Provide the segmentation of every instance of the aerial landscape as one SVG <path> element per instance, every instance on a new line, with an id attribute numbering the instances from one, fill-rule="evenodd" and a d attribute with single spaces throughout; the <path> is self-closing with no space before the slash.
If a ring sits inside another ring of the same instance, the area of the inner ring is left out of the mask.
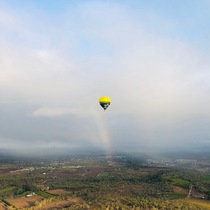
<path id="1" fill-rule="evenodd" d="M 89 153 L 85 153 L 81 151 L 79 156 L 75 154 L 53 157 L 14 157 L 5 155 L 1 157 L 0 180 L 1 186 L 0 195 L 1 200 L 0 205 L 0 210 L 13 209 L 44 209 L 48 210 L 53 209 L 157 209 L 188 209 L 197 210 L 210 208 L 210 170 L 209 153 L 183 153 L 139 154 L 135 153 L 129 154 L 122 153 L 114 154 L 108 156 L 100 151 Z"/>
<path id="2" fill-rule="evenodd" d="M 0 210 L 54 210 L 58 209 L 83 210 L 195 210 L 210 210 L 210 44 L 210 0 L 86 0 L 30 0 L 0 0 L 0 7 Z"/>

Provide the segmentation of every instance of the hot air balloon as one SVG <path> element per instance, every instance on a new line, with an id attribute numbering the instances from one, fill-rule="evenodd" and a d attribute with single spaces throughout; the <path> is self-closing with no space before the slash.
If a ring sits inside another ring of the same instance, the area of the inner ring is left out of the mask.
<path id="1" fill-rule="evenodd" d="M 102 96 L 99 100 L 99 102 L 103 109 L 106 110 L 110 104 L 111 103 L 111 99 L 107 96 Z"/>

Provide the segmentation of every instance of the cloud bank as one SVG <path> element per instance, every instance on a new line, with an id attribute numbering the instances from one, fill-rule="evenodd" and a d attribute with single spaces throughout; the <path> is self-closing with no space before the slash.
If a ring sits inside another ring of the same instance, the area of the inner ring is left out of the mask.
<path id="1" fill-rule="evenodd" d="M 146 148 L 177 147 L 191 145 L 198 145 L 203 142 L 208 142 L 210 137 L 209 127 L 210 123 L 210 81 L 210 63 L 208 59 L 209 54 L 204 51 L 192 42 L 180 38 L 180 29 L 176 26 L 183 23 L 175 17 L 169 18 L 158 10 L 147 8 L 143 10 L 138 3 L 135 8 L 127 2 L 79 1 L 76 5 L 62 1 L 58 10 L 51 10 L 41 4 L 26 4 L 23 9 L 13 7 L 8 3 L 2 3 L 0 21 L 1 38 L 0 61 L 0 130 L 1 148 L 14 148 L 18 146 L 22 148 L 72 147 L 90 145 L 108 149 L 139 150 Z M 101 95 L 109 95 L 113 102 L 105 114 L 97 102 Z M 193 19 L 193 15 L 189 14 L 192 23 L 197 23 L 198 19 Z"/>

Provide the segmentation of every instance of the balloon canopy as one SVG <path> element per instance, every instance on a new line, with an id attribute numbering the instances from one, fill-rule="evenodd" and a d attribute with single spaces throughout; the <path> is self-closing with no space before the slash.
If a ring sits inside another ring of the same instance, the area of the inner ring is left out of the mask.
<path id="1" fill-rule="evenodd" d="M 99 102 L 103 109 L 106 110 L 110 104 L 111 103 L 111 99 L 107 96 L 102 96 L 99 100 Z"/>

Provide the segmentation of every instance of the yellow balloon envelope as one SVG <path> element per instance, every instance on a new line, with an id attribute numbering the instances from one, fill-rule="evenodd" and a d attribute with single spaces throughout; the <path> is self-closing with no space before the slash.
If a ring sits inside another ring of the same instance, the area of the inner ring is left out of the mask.
<path id="1" fill-rule="evenodd" d="M 99 102 L 103 109 L 106 110 L 110 104 L 111 103 L 111 99 L 107 96 L 102 96 L 99 100 Z"/>

